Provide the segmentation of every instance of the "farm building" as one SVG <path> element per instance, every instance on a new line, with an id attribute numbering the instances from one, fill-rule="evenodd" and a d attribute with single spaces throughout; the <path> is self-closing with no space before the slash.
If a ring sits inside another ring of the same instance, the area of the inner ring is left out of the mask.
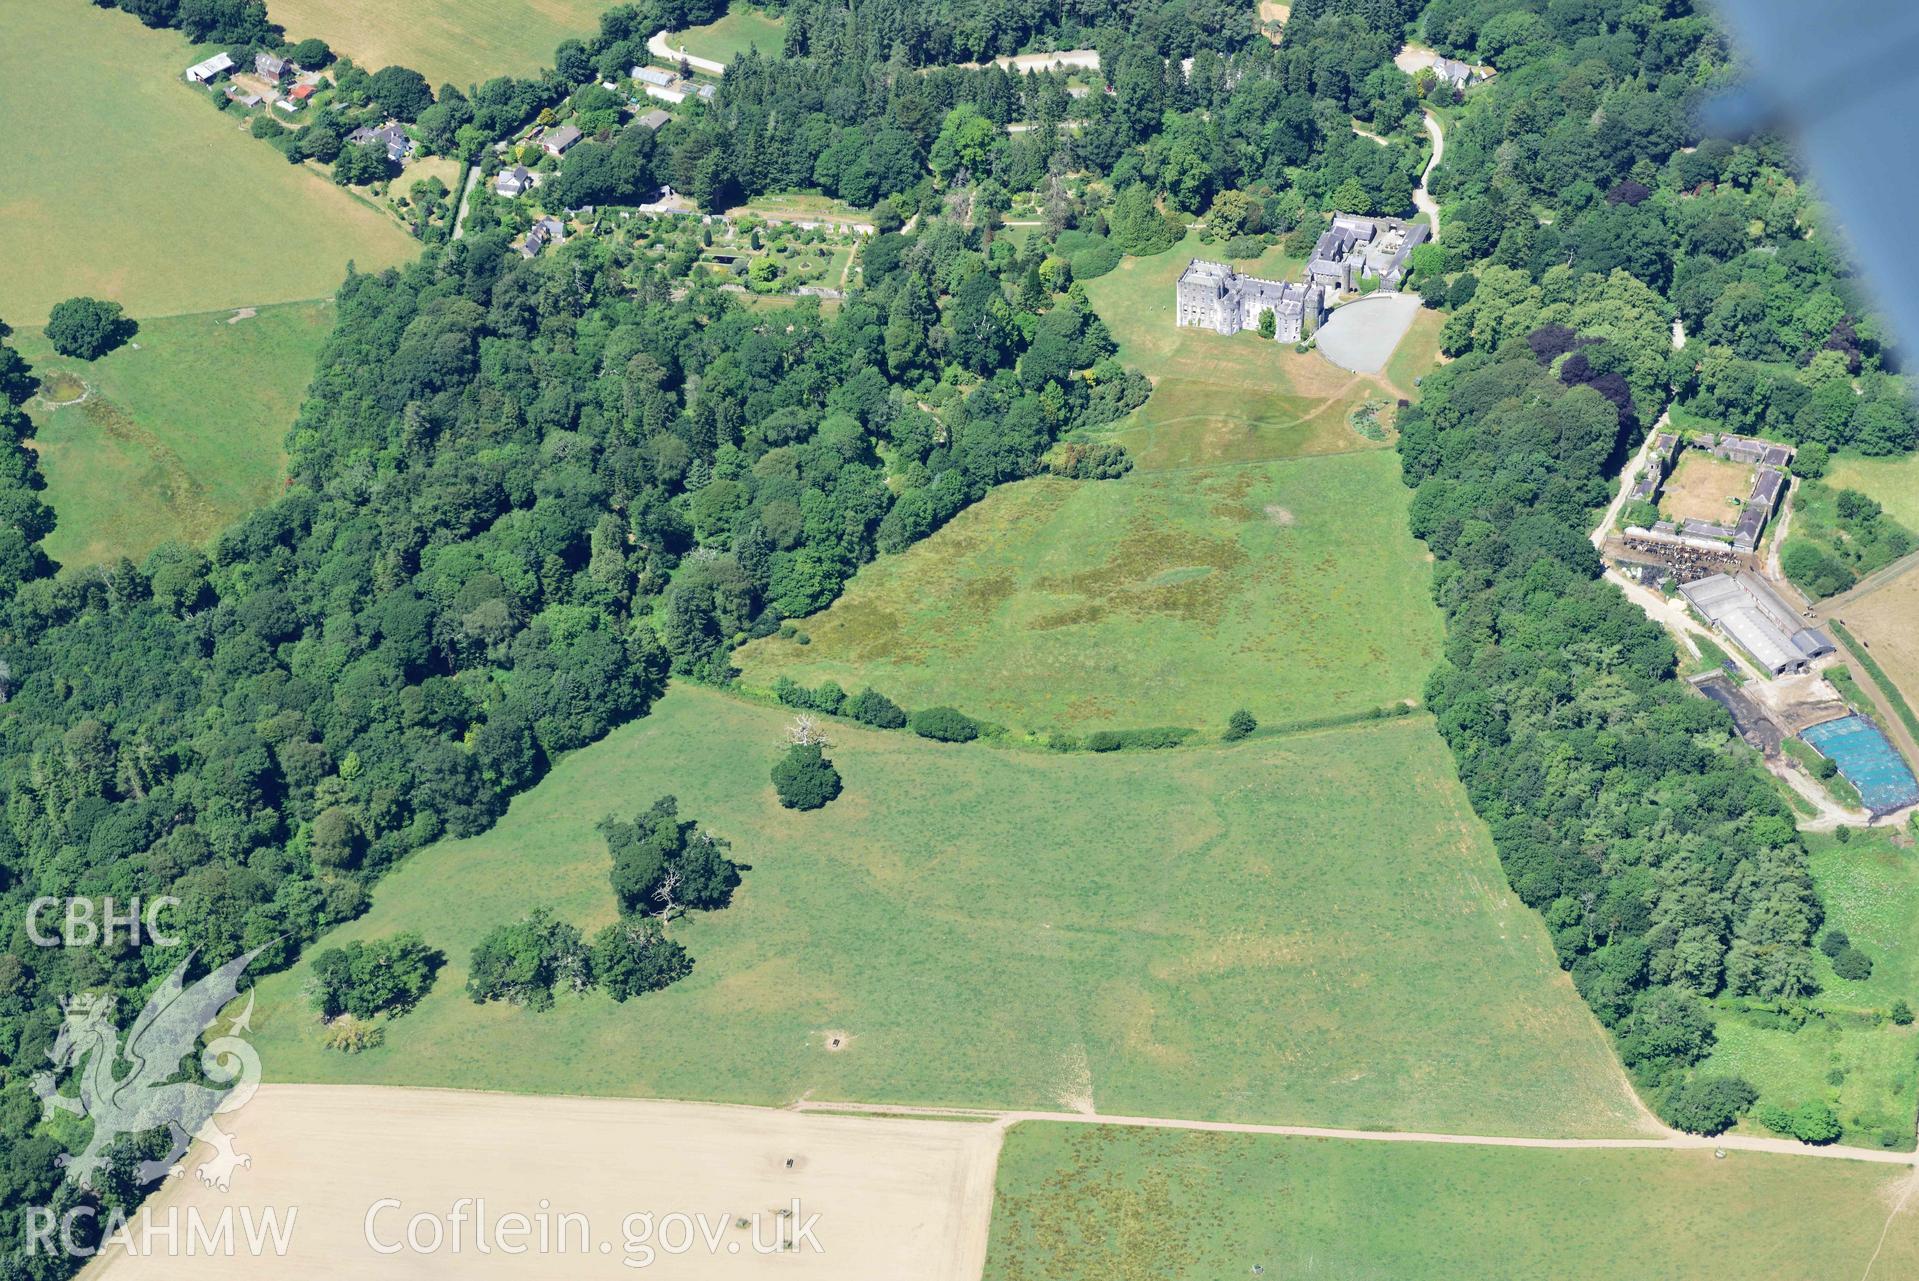
<path id="1" fill-rule="evenodd" d="M 646 86 L 665 87 L 674 85 L 679 78 L 676 73 L 659 68 L 640 66 L 635 66 L 632 70 L 632 78 Z"/>
<path id="2" fill-rule="evenodd" d="M 312 83 L 301 83 L 294 86 L 287 96 L 294 102 L 303 103 L 312 97 L 317 90 L 317 86 Z"/>
<path id="3" fill-rule="evenodd" d="M 1316 327 L 1324 313 L 1320 288 L 1310 284 L 1293 284 L 1241 275 L 1228 264 L 1193 258 L 1176 283 L 1176 325 L 1180 327 L 1207 327 L 1224 336 L 1258 326 L 1262 312 L 1274 313 L 1276 341 L 1299 342 L 1308 316 Z"/>
<path id="4" fill-rule="evenodd" d="M 1680 449 L 1679 437 L 1674 433 L 1666 432 L 1654 436 L 1647 463 L 1627 495 L 1630 501 L 1651 501 L 1656 498 L 1666 475 L 1670 470 Z"/>
<path id="5" fill-rule="evenodd" d="M 688 95 L 684 82 L 676 82 L 667 86 L 648 84 L 643 86 L 644 92 L 654 99 L 674 105 L 682 104 Z"/>
<path id="6" fill-rule="evenodd" d="M 197 84 L 209 83 L 218 77 L 231 71 L 235 65 L 233 60 L 226 52 L 220 52 L 188 68 L 185 73 L 187 80 Z"/>
<path id="7" fill-rule="evenodd" d="M 1377 218 L 1335 213 L 1330 228 L 1320 236 L 1306 270 L 1308 283 L 1347 292 L 1354 290 L 1362 277 L 1377 278 L 1384 288 L 1397 288 L 1408 271 L 1410 252 L 1430 237 L 1430 227 L 1393 218 Z"/>
<path id="8" fill-rule="evenodd" d="M 1764 581 L 1748 571 L 1734 575 L 1716 574 L 1682 585 L 1679 592 L 1710 626 L 1729 638 L 1772 675 L 1804 671 L 1814 659 L 1835 652 L 1832 642 L 1816 629 L 1803 627 L 1797 614 Z"/>
<path id="9" fill-rule="evenodd" d="M 1735 525 L 1697 519 L 1686 519 L 1674 529 L 1662 522 L 1649 532 L 1653 537 L 1672 536 L 1729 544 L 1735 552 L 1755 553 L 1765 529 L 1787 492 L 1789 481 L 1784 469 L 1791 461 L 1795 452 L 1786 445 L 1761 440 L 1725 435 L 1690 443 L 1694 447 L 1726 461 L 1755 466 L 1753 481 Z M 1651 458 L 1627 494 L 1630 500 L 1657 501 L 1685 443 L 1672 433 L 1661 433 L 1654 441 Z"/>

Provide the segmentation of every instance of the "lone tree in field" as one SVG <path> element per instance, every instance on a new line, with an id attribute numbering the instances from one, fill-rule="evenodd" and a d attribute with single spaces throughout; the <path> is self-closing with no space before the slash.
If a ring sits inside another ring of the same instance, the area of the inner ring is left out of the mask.
<path id="1" fill-rule="evenodd" d="M 45 332 L 53 348 L 58 354 L 91 361 L 106 354 L 126 341 L 137 327 L 125 317 L 122 307 L 116 303 L 80 296 L 63 301 L 52 309 Z"/>
<path id="2" fill-rule="evenodd" d="M 781 804 L 787 808 L 805 811 L 821 808 L 840 794 L 842 784 L 840 775 L 818 744 L 794 744 L 772 768 L 771 777 Z"/>
<path id="3" fill-rule="evenodd" d="M 699 829 L 696 822 L 679 818 L 676 797 L 670 795 L 659 798 L 649 809 L 629 822 L 608 814 L 599 825 L 612 857 L 611 881 L 624 914 L 643 914 L 656 902 L 662 915 L 686 908 L 713 909 L 726 906 L 740 879 L 738 866 L 728 856 L 729 842 Z"/>

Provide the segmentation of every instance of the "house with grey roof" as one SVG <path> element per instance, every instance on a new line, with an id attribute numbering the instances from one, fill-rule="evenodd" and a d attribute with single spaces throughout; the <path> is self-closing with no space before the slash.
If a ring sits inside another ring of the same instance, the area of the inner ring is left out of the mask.
<path id="1" fill-rule="evenodd" d="M 1456 89 L 1463 89 L 1475 79 L 1476 73 L 1473 67 L 1465 62 L 1440 56 L 1435 58 L 1432 69 L 1439 79 L 1446 82 Z"/>
<path id="2" fill-rule="evenodd" d="M 582 133 L 578 128 L 570 124 L 549 127 L 540 136 L 540 145 L 548 154 L 558 157 L 581 139 Z"/>
<path id="3" fill-rule="evenodd" d="M 383 147 L 390 162 L 402 164 L 410 157 L 416 145 L 399 123 L 391 121 L 379 128 L 361 127 L 349 133 L 347 141 L 355 145 Z"/>
<path id="4" fill-rule="evenodd" d="M 537 220 L 523 241 L 520 250 L 523 256 L 529 258 L 535 257 L 547 246 L 563 243 L 565 239 L 564 226 L 555 218 L 548 216 Z"/>
<path id="5" fill-rule="evenodd" d="M 656 131 L 671 121 L 672 117 L 670 113 L 660 108 L 653 108 L 639 115 L 636 119 L 635 123 L 651 131 Z"/>
<path id="6" fill-rule="evenodd" d="M 506 198 L 516 198 L 537 184 L 534 175 L 521 164 L 510 169 L 504 170 L 496 177 L 495 188 L 497 194 Z"/>
<path id="7" fill-rule="evenodd" d="M 261 52 L 255 54 L 254 65 L 256 73 L 271 83 L 278 83 L 288 70 L 286 61 L 270 53 Z"/>

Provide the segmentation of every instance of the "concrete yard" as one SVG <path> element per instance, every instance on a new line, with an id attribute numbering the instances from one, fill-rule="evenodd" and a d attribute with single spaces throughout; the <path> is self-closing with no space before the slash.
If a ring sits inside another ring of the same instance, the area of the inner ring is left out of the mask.
<path id="1" fill-rule="evenodd" d="M 1340 306 L 1317 332 L 1316 347 L 1320 354 L 1337 366 L 1358 373 L 1377 373 L 1381 371 L 1410 327 L 1422 304 L 1416 295 L 1400 293 L 1380 293 Z"/>

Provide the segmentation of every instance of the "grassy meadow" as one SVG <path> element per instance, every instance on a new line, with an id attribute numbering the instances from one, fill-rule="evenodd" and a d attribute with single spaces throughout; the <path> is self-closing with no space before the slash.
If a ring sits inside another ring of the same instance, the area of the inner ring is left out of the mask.
<path id="1" fill-rule="evenodd" d="M 1821 992 L 1808 1003 L 1813 1014 L 1803 1020 L 1785 1019 L 1764 1010 L 1744 1011 L 1724 1006 L 1716 1010 L 1717 1045 L 1705 1069 L 1742 1075 L 1760 1090 L 1761 1100 L 1790 1108 L 1812 1099 L 1830 1104 L 1846 1130 L 1841 1141 L 1862 1146 L 1914 1147 L 1914 1114 L 1919 1111 L 1919 1025 L 1900 1027 L 1882 1017 L 1899 998 L 1919 1008 L 1919 854 L 1908 839 L 1882 829 L 1858 830 L 1847 843 L 1823 834 L 1805 834 L 1814 881 L 1826 910 L 1825 927 L 1841 928 L 1875 963 L 1867 980 L 1839 978 L 1823 953 L 1815 953 Z M 1766 1132 L 1749 1118 L 1740 1127 L 1751 1134 Z"/>
<path id="2" fill-rule="evenodd" d="M 0 187 L 0 226 L 7 228 L 7 252 L 0 256 L 0 316 L 17 328 L 41 324 L 55 302 L 82 293 L 119 301 L 135 319 L 320 297 L 332 293 L 351 259 L 363 270 L 376 270 L 411 259 L 420 247 L 384 214 L 259 142 L 212 105 L 208 91 L 185 84 L 182 71 L 209 53 L 175 32 L 145 29 L 133 16 L 84 4 L 0 0 L 0 113 L 15 143 L 8 165 L 18 180 Z"/>
<path id="3" fill-rule="evenodd" d="M 1909 529 L 1919 530 L 1919 454 L 1895 458 L 1871 458 L 1848 456 L 1832 459 L 1825 477 L 1826 483 L 1835 488 L 1849 488 L 1863 492 L 1880 503 L 1888 513 Z"/>
<path id="4" fill-rule="evenodd" d="M 552 65 L 555 47 L 566 38 L 585 38 L 598 30 L 599 15 L 612 5 L 606 0 L 268 0 L 269 16 L 296 40 L 315 35 L 371 71 L 393 63 L 414 68 L 436 87 L 449 82 L 463 88 L 502 75 L 529 77 Z"/>
<path id="5" fill-rule="evenodd" d="M 1666 1277 L 1719 1281 L 1905 1277 L 1919 1271 L 1919 1208 L 1903 1201 L 1913 1175 L 1900 1167 L 1732 1151 L 1556 1150 L 1351 1141 L 1043 1123 L 1016 1125 L 1001 1154 L 986 1281 L 1106 1281 L 1110 1278 L 1219 1277 L 1322 1278 L 1346 1281 L 1450 1281 L 1496 1277 L 1550 1277 L 1573 1281 Z"/>
<path id="6" fill-rule="evenodd" d="M 1119 344 L 1121 358 L 1153 379 L 1154 391 L 1147 403 L 1114 427 L 1114 437 L 1126 445 L 1141 469 L 1156 470 L 1216 463 L 1238 463 L 1387 447 L 1383 441 L 1369 441 L 1352 430 L 1348 417 L 1369 395 L 1385 391 L 1384 380 L 1343 371 L 1314 353 L 1302 354 L 1247 331 L 1230 337 L 1174 324 L 1176 281 L 1192 257 L 1218 257 L 1224 249 L 1190 236 L 1168 251 L 1148 258 L 1125 258 L 1114 271 L 1086 283 L 1087 296 Z M 1277 279 L 1297 276 L 1302 264 L 1275 247 L 1260 258 L 1233 264 L 1248 274 Z"/>
<path id="7" fill-rule="evenodd" d="M 326 1049 L 301 993 L 305 964 L 260 984 L 255 1036 L 269 1080 L 394 1084 L 781 1103 L 801 1097 L 1047 1109 L 1089 1105 L 1119 1113 L 1534 1134 L 1631 1134 L 1639 1115 L 1607 1042 L 1555 964 L 1540 922 L 1512 896 L 1432 725 L 1423 716 L 1225 747 L 1103 756 L 953 747 L 837 723 L 830 728 L 845 794 L 812 815 L 780 809 L 767 778 L 789 716 L 709 691 L 681 686 L 647 716 L 564 760 L 488 834 L 423 849 L 378 884 L 371 912 L 318 945 L 415 929 L 449 958 L 431 995 L 388 1029 L 386 1045 L 351 1058 Z M 697 967 L 677 985 L 619 1006 L 599 992 L 565 997 L 548 1013 L 471 1002 L 462 990 L 471 949 L 487 930 L 544 903 L 588 931 L 614 917 L 600 816 L 641 811 L 663 792 L 724 838 L 750 868 L 731 908 L 674 922 Z"/>
<path id="8" fill-rule="evenodd" d="M 50 555 L 66 565 L 97 563 L 122 554 L 138 561 L 157 544 L 170 538 L 197 543 L 276 495 L 285 463 L 283 444 L 335 319 L 330 301 L 264 307 L 248 318 L 233 312 L 172 316 L 143 323 L 135 342 L 91 363 L 55 356 L 38 330 L 21 330 L 15 341 L 46 382 L 42 396 L 29 404 L 41 470 L 59 523 L 45 544 Z"/>
<path id="9" fill-rule="evenodd" d="M 713 23 L 672 33 L 669 42 L 673 48 L 723 63 L 730 63 L 753 47 L 763 55 L 777 56 L 784 44 L 785 18 L 736 2 L 723 17 Z"/>
<path id="10" fill-rule="evenodd" d="M 1406 532 L 1406 497 L 1392 453 L 1371 452 L 1173 473 L 1136 472 L 1118 481 L 1082 482 L 1041 477 L 1000 488 L 920 544 L 863 569 L 836 604 L 797 625 L 810 644 L 772 636 L 743 647 L 736 658 L 747 685 L 764 687 L 783 674 L 810 685 L 833 678 L 851 691 L 869 683 L 911 708 L 944 702 L 1025 733 L 1171 724 L 1217 732 L 1235 707 L 1245 706 L 1266 723 L 1362 712 L 1416 696 L 1438 652 L 1442 627 L 1430 601 L 1427 559 Z"/>

